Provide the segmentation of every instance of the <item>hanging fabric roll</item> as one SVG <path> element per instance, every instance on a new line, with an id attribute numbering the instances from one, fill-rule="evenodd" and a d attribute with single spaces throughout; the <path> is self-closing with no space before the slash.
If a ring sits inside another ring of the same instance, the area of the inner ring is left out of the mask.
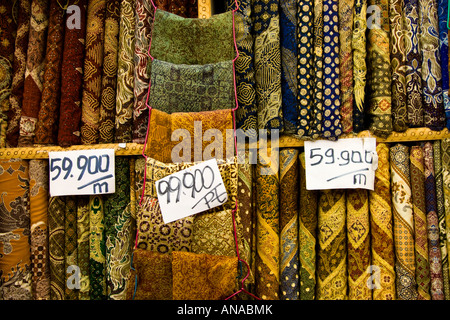
<path id="1" fill-rule="evenodd" d="M 35 131 L 34 144 L 56 144 L 57 138 L 59 111 L 61 74 L 64 39 L 64 24 L 65 10 L 62 8 L 57 0 L 50 0 L 49 15 L 49 20 L 46 49 L 44 74 L 43 75 L 42 93 Z"/>
<path id="2" fill-rule="evenodd" d="M 444 138 L 446 139 L 441 140 L 441 148 L 442 170 L 443 189 L 444 205 L 444 213 L 445 217 L 444 217 L 446 229 L 447 239 L 446 244 L 447 248 L 447 252 L 450 252 L 450 139 Z M 449 279 L 450 277 L 450 266 L 449 268 Z"/>
<path id="3" fill-rule="evenodd" d="M 316 190 L 306 190 L 306 171 L 305 154 L 303 151 L 299 156 L 300 166 L 299 181 L 300 181 L 299 214 L 299 249 L 300 271 L 299 282 L 300 280 L 300 300 L 315 300 L 316 284 L 316 254 L 317 232 L 317 214 L 318 196 L 319 192 Z"/>
<path id="4" fill-rule="evenodd" d="M 78 5 L 80 17 L 80 23 L 79 28 L 72 28 L 74 22 L 69 14 L 66 15 L 64 38 L 64 44 L 61 74 L 61 96 L 59 110 L 58 135 L 58 144 L 62 147 L 67 147 L 73 145 L 79 145 L 81 142 L 80 128 L 81 124 L 81 107 L 83 79 L 83 71 L 85 52 L 86 18 L 87 0 L 79 0 Z"/>
<path id="5" fill-rule="evenodd" d="M 258 128 L 266 130 L 277 129 L 282 133 L 283 129 L 282 94 L 281 91 L 281 63 L 280 40 L 279 11 L 279 0 L 255 0 L 253 3 L 253 31 L 255 36 L 254 41 L 255 81 L 258 116 Z"/>
<path id="6" fill-rule="evenodd" d="M 394 131 L 399 132 L 405 131 L 408 127 L 407 103 L 406 74 L 406 64 L 405 33 L 404 20 L 405 22 L 404 0 L 389 0 L 389 6 L 390 34 L 391 50 L 390 48 L 392 75 L 391 79 L 392 119 L 392 126 Z"/>
<path id="7" fill-rule="evenodd" d="M 450 113 L 449 82 L 449 57 L 448 34 L 448 30 L 447 25 L 448 21 L 448 1 L 442 0 L 438 0 L 438 8 L 439 30 L 439 41 L 440 61 L 442 76 L 442 88 L 444 109 L 446 118 L 446 125 L 450 130 Z"/>
<path id="8" fill-rule="evenodd" d="M 118 59 L 117 82 L 116 104 L 115 133 L 114 139 L 116 143 L 127 143 L 132 141 L 132 128 L 134 101 L 134 94 L 133 90 L 135 65 L 134 61 L 135 43 L 136 19 L 136 1 L 128 0 L 122 0 L 120 10 L 120 25 L 119 38 Z"/>
<path id="9" fill-rule="evenodd" d="M 420 32 L 419 25 L 419 13 L 418 0 L 405 0 L 405 5 L 404 9 L 405 13 L 405 29 L 406 33 L 404 38 L 405 42 L 406 60 L 406 77 L 407 99 L 407 105 L 408 123 L 410 127 L 422 127 L 424 124 L 424 120 L 423 116 L 424 112 L 424 107 L 422 101 L 422 77 L 421 73 L 422 63 L 422 57 L 419 45 Z"/>
<path id="10" fill-rule="evenodd" d="M 264 300 L 277 300 L 281 297 L 279 295 L 280 281 L 280 264 L 279 211 L 279 183 L 278 162 L 272 160 L 266 155 L 260 156 L 255 172 L 256 182 L 256 229 L 255 284 L 255 294 L 260 298 Z"/>
<path id="11" fill-rule="evenodd" d="M 410 169 L 409 154 L 409 147 L 401 144 L 396 144 L 390 148 L 391 185 L 393 209 L 394 235 L 394 239 L 396 258 L 395 270 L 396 272 L 396 287 L 398 300 L 417 300 L 418 293 L 415 278 L 415 265 L 414 232 L 413 211 L 411 199 Z"/>
<path id="12" fill-rule="evenodd" d="M 107 2 L 106 6 L 104 32 L 103 62 L 101 86 L 101 90 L 99 118 L 99 143 L 114 143 L 114 135 L 116 104 L 117 71 L 118 65 L 118 41 L 119 31 L 120 9 L 120 0 L 115 0 Z"/>
<path id="13" fill-rule="evenodd" d="M 49 19 L 49 6 L 50 0 L 33 0 L 31 6 L 30 28 L 27 55 L 27 60 L 21 113 L 20 124 L 20 133 L 18 146 L 31 146 L 33 142 L 40 105 L 43 86 L 43 73 L 45 66 L 45 57 Z"/>
<path id="14" fill-rule="evenodd" d="M 371 250 L 372 260 L 371 264 L 380 268 L 379 286 L 373 287 L 373 300 L 396 300 L 396 289 L 395 282 L 396 278 L 395 267 L 395 259 L 394 244 L 392 206 L 390 182 L 390 173 L 389 148 L 387 144 L 380 143 L 376 145 L 376 150 L 378 157 L 378 168 L 375 173 L 374 191 L 369 191 L 370 228 L 371 240 Z"/>
<path id="15" fill-rule="evenodd" d="M 149 60 L 148 50 L 151 40 L 154 14 L 155 8 L 152 6 L 150 1 L 138 0 L 135 4 L 135 39 L 134 62 L 135 67 L 134 72 L 134 84 L 133 88 L 134 92 L 133 122 L 132 126 L 133 142 L 136 143 L 144 143 L 148 122 L 149 113 L 145 102 L 146 100 L 150 77 L 150 73 L 147 67 Z M 161 3 L 157 3 L 156 6 L 160 7 Z"/>
<path id="16" fill-rule="evenodd" d="M 279 220 L 280 238 L 280 300 L 299 300 L 299 268 L 298 217 L 299 211 L 298 209 L 299 199 L 298 189 L 299 153 L 297 149 L 280 149 L 280 191 L 280 216 Z"/>
<path id="17" fill-rule="evenodd" d="M 9 99 L 10 104 L 9 111 L 7 115 L 6 146 L 7 147 L 17 147 L 20 127 L 20 121 L 22 106 L 26 64 L 31 12 L 31 1 L 27 0 L 21 0 L 15 3 L 18 3 L 17 31 L 14 46 L 14 54 L 11 89 Z"/>
<path id="18" fill-rule="evenodd" d="M 318 238 L 317 259 L 317 287 L 316 292 L 318 300 L 346 300 L 348 297 L 347 291 L 348 287 L 347 282 L 347 250 L 346 227 L 346 199 L 345 190 L 336 189 L 334 190 L 321 190 L 318 205 Z"/>
<path id="19" fill-rule="evenodd" d="M 295 108 L 288 108 L 285 102 L 287 92 L 283 92 L 283 113 L 285 121 L 284 125 L 286 130 L 292 130 L 288 128 L 294 124 L 297 135 L 301 138 L 309 138 L 309 135 L 312 130 L 311 125 L 313 120 L 314 84 L 315 78 L 321 75 L 314 76 L 314 39 L 313 34 L 314 12 L 314 4 L 313 0 L 299 0 L 293 9 L 297 11 L 293 18 L 296 18 L 297 29 L 296 40 L 298 49 L 292 52 L 295 58 L 286 56 L 286 50 L 282 50 L 282 75 L 287 73 L 285 69 L 290 69 L 289 63 L 296 62 L 296 67 L 294 66 L 295 73 L 292 74 L 293 80 L 296 88 L 291 92 L 297 96 L 290 102 L 295 104 Z M 286 40 L 282 37 L 282 43 Z M 279 16 L 283 19 L 283 14 Z M 294 36 L 291 41 L 294 41 Z"/>
<path id="20" fill-rule="evenodd" d="M 89 145 L 98 143 L 99 131 L 98 132 L 99 125 L 101 89 L 104 43 L 104 28 L 106 4 L 106 0 L 94 0 L 88 2 L 87 13 L 87 20 L 85 49 L 84 72 L 82 97 L 81 116 L 81 125 L 80 129 L 81 137 L 81 143 Z"/>
<path id="21" fill-rule="evenodd" d="M 412 146 L 410 152 L 410 163 L 411 185 L 412 198 L 414 221 L 415 255 L 416 273 L 416 280 L 419 300 L 431 300 L 430 291 L 430 267 L 428 251 L 428 237 L 427 218 L 425 204 L 425 185 L 424 162 L 424 157 L 422 148 L 419 146 Z"/>
<path id="22" fill-rule="evenodd" d="M 115 300 L 124 300 L 127 287 L 127 277 L 130 270 L 131 255 L 135 240 L 132 233 L 132 224 L 130 206 L 131 183 L 130 176 L 130 159 L 127 157 L 115 157 L 116 193 L 104 196 L 105 216 L 105 235 L 106 257 L 106 275 L 107 295 L 108 299 Z"/>
<path id="23" fill-rule="evenodd" d="M 255 85 L 254 54 L 253 46 L 252 21 L 252 8 L 250 0 L 240 0 L 238 9 L 235 13 L 235 27 L 236 43 L 239 55 L 235 62 L 236 90 L 239 107 L 236 111 L 236 128 L 242 129 L 250 137 L 256 137 L 258 127 L 257 120 L 257 111 Z M 228 10 L 235 10 L 236 0 L 228 0 Z"/>
<path id="24" fill-rule="evenodd" d="M 32 287 L 33 299 L 38 300 L 50 300 L 50 268 L 49 264 L 48 211 L 49 182 L 48 177 L 48 162 L 45 160 L 29 160 L 30 191 L 30 244 L 32 268 Z"/>
<path id="25" fill-rule="evenodd" d="M 339 29 L 338 6 L 338 0 L 325 0 L 323 4 L 324 26 L 324 92 L 323 131 L 323 135 L 325 138 L 336 139 L 342 132 L 342 125 L 340 119 L 340 109 L 341 103 L 340 94 L 339 71 L 340 62 L 339 61 Z"/>
<path id="26" fill-rule="evenodd" d="M 427 142 L 422 145 L 424 154 L 425 176 L 425 189 L 426 199 L 425 197 L 427 219 L 428 235 L 428 243 L 430 267 L 431 287 L 431 294 L 432 300 L 444 300 L 444 288 L 442 272 L 442 263 L 440 247 L 439 223 L 437 214 L 436 191 L 436 186 L 434 173 L 433 154 L 433 147 L 431 142 Z"/>
<path id="27" fill-rule="evenodd" d="M 89 290 L 90 300 L 102 300 L 106 299 L 106 272 L 105 274 L 106 267 L 105 262 L 106 264 L 105 227 L 105 214 L 103 202 L 103 197 L 100 195 L 91 195 L 89 201 L 89 225 L 90 229 L 89 234 L 89 272 L 90 292 Z"/>
<path id="28" fill-rule="evenodd" d="M 77 236 L 78 248 L 77 257 L 78 265 L 80 269 L 80 287 L 78 295 L 78 300 L 90 300 L 90 278 L 89 276 L 90 272 L 89 268 L 90 250 L 90 245 L 89 241 L 90 233 L 90 217 L 89 196 L 78 196 L 77 203 Z"/>
<path id="29" fill-rule="evenodd" d="M 4 148 L 6 145 L 6 132 L 8 125 L 8 113 L 10 109 L 10 95 L 11 91 L 13 74 L 14 47 L 18 24 L 16 22 L 17 18 L 13 9 L 13 2 L 5 2 L 0 5 L 0 19 L 2 22 L 0 25 L 0 43 L 3 43 L 0 47 L 0 125 L 0 148 Z"/>
<path id="30" fill-rule="evenodd" d="M 48 212 L 49 239 L 50 271 L 51 287 L 50 296 L 51 300 L 65 300 L 66 277 L 65 262 L 65 237 L 64 233 L 65 225 L 65 197 L 50 197 L 49 201 Z"/>
<path id="31" fill-rule="evenodd" d="M 64 267 L 63 265 L 65 278 L 64 277 L 65 289 L 65 300 L 78 300 L 78 289 L 72 275 L 74 267 L 78 266 L 78 252 L 77 244 L 78 246 L 77 227 L 77 203 L 76 196 L 67 196 L 65 201 L 64 232 Z"/>
<path id="32" fill-rule="evenodd" d="M 388 0 L 369 0 L 368 5 L 372 10 L 368 14 L 376 14 L 376 20 L 371 16 L 371 26 L 368 25 L 367 48 L 367 57 L 368 75 L 367 86 L 368 92 L 367 97 L 369 124 L 368 122 L 369 130 L 376 135 L 382 137 L 387 137 L 392 131 L 391 89 L 390 60 L 390 48 L 389 33 L 390 29 L 389 22 L 389 5 Z M 374 13 L 374 9 L 380 11 Z"/>
<path id="33" fill-rule="evenodd" d="M 443 184 L 443 169 L 442 164 L 441 141 L 437 140 L 433 142 L 433 160 L 435 177 L 436 189 L 436 204 L 437 212 L 439 223 L 439 231 L 440 239 L 439 243 L 441 252 L 442 268 L 442 272 L 444 288 L 444 294 L 445 300 L 450 300 L 450 292 L 449 269 L 448 261 L 447 238 L 448 236 L 446 228 L 445 215 L 445 204 Z"/>
<path id="34" fill-rule="evenodd" d="M 300 19 L 303 15 L 302 5 L 303 7 L 303 1 L 292 0 L 280 1 L 279 17 L 280 21 L 281 77 L 282 106 L 284 125 L 284 133 L 291 134 L 297 133 L 299 115 L 297 107 L 298 102 L 297 97 L 297 87 L 299 80 L 299 76 L 297 67 L 301 68 L 300 65 L 302 61 L 298 55 L 297 45 L 300 51 L 303 46 L 303 58 L 309 62 L 312 58 L 311 52 L 312 48 L 311 42 L 311 36 L 312 11 L 309 10 L 311 17 L 305 17 L 305 22 L 297 18 L 297 6 Z M 308 79 L 306 73 L 304 76 L 304 82 L 312 81 L 310 68 L 308 70 Z M 312 86 L 309 84 L 309 91 L 304 93 L 304 98 L 309 100 L 311 97 L 310 91 Z M 300 35 L 310 38 L 306 43 L 299 43 Z M 301 28 L 301 25 L 297 26 L 298 22 L 309 25 L 309 30 Z M 303 32 L 297 31 L 302 29 Z"/>
<path id="35" fill-rule="evenodd" d="M 320 137 L 322 133 L 323 111 L 324 85 L 323 82 L 324 77 L 323 58 L 323 4 L 322 0 L 314 0 L 313 17 L 314 15 L 313 26 L 313 57 L 314 70 L 313 68 L 314 75 L 313 92 L 314 98 L 312 116 L 312 120 L 309 133 L 308 134 L 312 139 L 316 139 Z"/>
<path id="36" fill-rule="evenodd" d="M 338 6 L 339 10 L 338 18 L 339 24 L 339 80 L 341 100 L 340 112 L 341 118 L 342 130 L 345 134 L 353 131 L 353 63 L 352 45 L 353 25 L 353 16 L 355 0 L 339 0 Z"/>
<path id="37" fill-rule="evenodd" d="M 0 203 L 0 232 L 2 236 L 0 243 L 0 298 L 3 300 L 32 300 L 32 277 L 30 253 L 30 223 L 29 166 L 26 160 L 0 160 L 0 190 L 2 190 L 2 195 Z"/>
<path id="38" fill-rule="evenodd" d="M 367 0 L 356 0 L 354 5 L 353 26 L 352 46 L 353 54 L 353 81 L 354 89 L 353 87 L 354 97 L 353 120 L 353 130 L 356 134 L 364 129 L 364 111 L 365 93 L 367 69 L 366 58 L 367 53 L 366 50 L 367 8 Z"/>
<path id="39" fill-rule="evenodd" d="M 371 265 L 370 228 L 369 209 L 369 202 L 368 191 L 364 189 L 348 189 L 346 193 L 347 221 L 347 242 L 348 276 L 348 286 L 349 290 L 348 297 L 349 300 L 372 300 L 372 295 L 371 288 L 368 284 L 370 281 L 370 274 L 368 270 Z"/>
<path id="40" fill-rule="evenodd" d="M 418 0 L 420 33 L 420 45 L 422 57 L 422 66 L 421 70 L 422 78 L 422 90 L 424 109 L 424 126 L 434 130 L 442 130 L 445 126 L 445 114 L 443 102 L 442 83 L 442 75 L 439 46 L 439 31 L 437 5 L 436 0 Z"/>

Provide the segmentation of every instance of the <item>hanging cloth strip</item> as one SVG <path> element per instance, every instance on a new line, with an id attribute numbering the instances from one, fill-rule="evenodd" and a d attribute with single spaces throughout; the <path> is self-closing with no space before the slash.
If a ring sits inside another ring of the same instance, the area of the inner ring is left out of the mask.
<path id="1" fill-rule="evenodd" d="M 449 57 L 448 34 L 448 1 L 444 0 L 438 0 L 438 8 L 439 30 L 439 41 L 440 61 L 442 76 L 442 88 L 444 109 L 446 118 L 446 127 L 450 130 L 450 116 L 449 79 Z"/>

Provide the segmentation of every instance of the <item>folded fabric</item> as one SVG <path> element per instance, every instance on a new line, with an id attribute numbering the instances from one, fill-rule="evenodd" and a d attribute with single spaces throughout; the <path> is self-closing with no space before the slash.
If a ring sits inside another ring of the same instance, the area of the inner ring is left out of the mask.
<path id="1" fill-rule="evenodd" d="M 186 113 L 179 113 L 170 114 L 153 108 L 151 111 L 146 142 L 146 146 L 144 151 L 145 155 L 159 161 L 167 163 L 176 162 L 188 162 L 206 160 L 213 158 L 222 159 L 234 152 L 234 148 L 232 132 L 233 126 L 233 114 L 231 110 L 222 110 Z M 214 142 L 208 141 L 208 135 L 214 132 Z M 209 129 L 217 129 L 207 133 L 205 132 Z"/>
<path id="2" fill-rule="evenodd" d="M 229 11 L 224 13 L 212 15 L 209 19 L 185 18 L 163 10 L 157 9 L 155 13 L 150 53 L 153 58 L 177 64 L 197 64 L 201 65 L 234 59 L 236 55 L 233 34 L 233 12 Z"/>
<path id="3" fill-rule="evenodd" d="M 235 292 L 237 283 L 236 279 L 237 275 L 238 257 L 233 257 L 202 254 L 197 254 L 186 252 L 172 252 L 172 259 L 173 287 L 173 300 L 220 300 L 226 298 Z"/>
<path id="4" fill-rule="evenodd" d="M 152 63 L 151 82 L 149 98 L 149 105 L 153 108 L 169 113 L 180 112 L 189 112 L 208 111 L 217 109 L 234 108 L 236 99 L 234 89 L 233 61 L 229 60 L 216 63 L 201 65 L 176 64 L 155 59 Z"/>

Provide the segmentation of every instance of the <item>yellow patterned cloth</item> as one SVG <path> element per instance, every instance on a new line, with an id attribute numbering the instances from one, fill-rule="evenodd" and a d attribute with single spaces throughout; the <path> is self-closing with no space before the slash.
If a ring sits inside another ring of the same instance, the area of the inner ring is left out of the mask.
<path id="1" fill-rule="evenodd" d="M 397 280 L 396 288 L 397 292 L 397 299 L 402 300 L 416 300 L 418 295 L 416 287 L 415 274 L 415 256 L 414 231 L 413 210 L 411 196 L 410 171 L 409 150 L 408 145 L 396 144 L 390 148 L 391 168 L 391 184 L 393 208 L 394 231 L 394 235 L 396 258 L 396 263 L 395 267 Z"/>
<path id="2" fill-rule="evenodd" d="M 368 190 L 363 189 L 349 189 L 346 193 L 347 217 L 347 239 L 348 261 L 348 272 L 349 300 L 372 300 L 372 294 L 371 289 L 368 285 L 370 274 L 367 270 L 371 264 L 370 229 L 369 206 Z"/>
<path id="3" fill-rule="evenodd" d="M 316 284 L 316 254 L 317 232 L 317 224 L 318 202 L 319 190 L 306 190 L 306 172 L 305 153 L 303 152 L 299 155 L 300 165 L 300 187 L 299 210 L 299 238 L 300 280 L 300 300 L 315 300 Z"/>
<path id="4" fill-rule="evenodd" d="M 374 190 L 369 192 L 369 204 L 371 228 L 370 232 L 371 238 L 372 264 L 379 267 L 379 285 L 373 288 L 373 300 L 396 300 L 396 294 L 395 279 L 396 281 L 395 266 L 394 237 L 393 232 L 392 202 L 391 198 L 390 175 L 389 148 L 387 144 L 379 143 L 376 148 L 378 156 L 378 167 L 375 174 Z"/>
<path id="5" fill-rule="evenodd" d="M 299 230 L 298 223 L 298 203 L 299 205 L 298 183 L 299 151 L 296 149 L 287 148 L 280 150 L 280 217 L 280 299 L 287 300 L 299 300 L 299 251 L 298 234 Z"/>
<path id="6" fill-rule="evenodd" d="M 2 196 L 0 202 L 0 232 L 1 236 L 0 241 L 0 299 L 5 300 L 32 300 L 32 278 L 30 252 L 30 218 L 29 195 L 29 166 L 27 161 L 23 160 L 0 160 L 0 188 Z"/>
<path id="7" fill-rule="evenodd" d="M 445 209 L 444 212 L 445 217 L 444 218 L 446 226 L 447 239 L 446 244 L 448 253 L 450 250 L 450 139 L 446 138 L 446 139 L 441 140 L 441 148 L 442 170 L 444 206 Z M 449 278 L 450 276 L 450 270 L 449 272 Z"/>
<path id="8" fill-rule="evenodd" d="M 346 227 L 346 197 L 345 190 L 338 189 L 334 190 L 323 190 L 320 192 L 318 208 L 318 234 L 317 269 L 317 290 L 316 292 L 318 300 L 344 300 L 348 298 L 347 289 L 347 250 Z"/>
<path id="9" fill-rule="evenodd" d="M 426 211 L 425 204 L 425 183 L 424 158 L 423 149 L 419 146 L 412 146 L 410 152 L 410 162 L 411 184 L 412 199 L 414 219 L 415 257 L 416 271 L 416 280 L 419 300 L 430 300 L 430 267 L 428 253 L 428 232 Z"/>
<path id="10" fill-rule="evenodd" d="M 279 181 L 278 164 L 267 157 L 260 157 L 259 161 L 256 167 L 255 180 L 256 178 L 256 243 L 255 270 L 255 295 L 262 299 L 275 300 L 279 300 L 280 268 L 279 208 Z"/>

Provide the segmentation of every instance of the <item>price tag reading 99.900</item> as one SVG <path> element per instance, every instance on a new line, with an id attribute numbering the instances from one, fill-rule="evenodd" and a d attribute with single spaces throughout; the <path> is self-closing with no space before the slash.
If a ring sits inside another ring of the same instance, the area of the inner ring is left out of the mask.
<path id="1" fill-rule="evenodd" d="M 115 172 L 114 149 L 97 149 L 93 150 L 85 150 L 65 151 L 49 152 L 49 164 L 50 196 L 81 195 L 106 194 L 115 192 Z"/>
<path id="2" fill-rule="evenodd" d="M 198 164 L 165 177 L 155 182 L 156 189 L 162 216 L 164 223 L 168 223 L 224 204 L 228 199 L 227 192 L 220 173 L 216 159 L 211 159 Z"/>
<path id="3" fill-rule="evenodd" d="M 336 141 L 321 140 L 313 141 L 305 141 L 306 188 L 309 190 L 359 188 L 373 190 L 374 186 L 375 171 L 378 165 L 378 159 L 376 151 L 376 138 L 349 138 Z"/>

